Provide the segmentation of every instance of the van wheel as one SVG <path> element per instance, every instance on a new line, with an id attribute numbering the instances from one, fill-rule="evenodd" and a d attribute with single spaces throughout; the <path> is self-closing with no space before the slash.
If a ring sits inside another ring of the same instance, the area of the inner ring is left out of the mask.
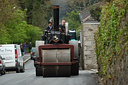
<path id="1" fill-rule="evenodd" d="M 0 74 L 3 75 L 2 72 Z"/>
<path id="2" fill-rule="evenodd" d="M 25 72 L 25 69 L 24 64 L 21 70 L 19 71 L 24 72 Z"/>
<path id="3" fill-rule="evenodd" d="M 16 73 L 19 73 L 20 71 L 20 67 L 18 66 L 17 65 Z"/>
<path id="4" fill-rule="evenodd" d="M 6 72 L 4 68 L 1 73 L 1 75 L 4 75 Z"/>
<path id="5" fill-rule="evenodd" d="M 4 70 L 4 74 L 6 74 L 6 70 Z"/>
<path id="6" fill-rule="evenodd" d="M 4 75 L 4 72 L 2 70 L 1 75 Z"/>

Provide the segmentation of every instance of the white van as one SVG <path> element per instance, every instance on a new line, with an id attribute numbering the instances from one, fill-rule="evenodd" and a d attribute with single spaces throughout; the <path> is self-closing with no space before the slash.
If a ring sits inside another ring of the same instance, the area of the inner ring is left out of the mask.
<path id="1" fill-rule="evenodd" d="M 17 73 L 22 72 L 24 72 L 24 68 L 23 55 L 22 56 L 20 45 L 12 44 L 8 44 L 4 45 L 0 45 L 0 54 L 2 57 L 3 59 L 4 57 L 5 67 L 6 69 L 15 70 L 16 70 Z"/>

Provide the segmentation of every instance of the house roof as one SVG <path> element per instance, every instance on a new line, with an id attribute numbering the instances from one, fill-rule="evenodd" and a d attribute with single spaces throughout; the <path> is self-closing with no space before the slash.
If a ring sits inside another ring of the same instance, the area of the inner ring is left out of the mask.
<path id="1" fill-rule="evenodd" d="M 91 14 L 90 13 L 88 9 L 86 8 L 87 9 L 82 10 L 79 14 L 81 22 L 84 22 L 89 19 Z"/>
<path id="2" fill-rule="evenodd" d="M 88 9 L 87 7 L 86 9 L 82 10 L 79 14 L 81 23 L 82 22 L 98 22 L 92 18 L 89 10 Z M 94 5 L 104 6 L 102 5 L 104 5 L 104 2 L 99 2 Z"/>

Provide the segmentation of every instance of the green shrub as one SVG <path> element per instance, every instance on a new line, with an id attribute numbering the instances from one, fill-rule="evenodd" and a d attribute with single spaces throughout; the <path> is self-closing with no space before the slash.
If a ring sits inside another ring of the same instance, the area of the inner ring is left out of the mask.
<path id="1" fill-rule="evenodd" d="M 96 52 L 98 65 L 99 75 L 104 78 L 109 78 L 113 76 L 111 75 L 107 76 L 107 73 L 112 66 L 113 66 L 117 59 L 123 60 L 125 50 L 127 53 L 128 51 L 128 0 L 114 0 L 114 1 L 103 6 L 102 10 L 100 26 L 99 29 L 95 35 L 96 47 Z"/>

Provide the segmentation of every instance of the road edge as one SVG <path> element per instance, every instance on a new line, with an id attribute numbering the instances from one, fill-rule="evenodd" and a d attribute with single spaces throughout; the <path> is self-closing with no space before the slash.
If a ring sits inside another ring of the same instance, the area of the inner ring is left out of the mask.
<path id="1" fill-rule="evenodd" d="M 24 62 L 24 64 L 28 62 L 29 61 L 31 57 L 27 58 Z"/>

